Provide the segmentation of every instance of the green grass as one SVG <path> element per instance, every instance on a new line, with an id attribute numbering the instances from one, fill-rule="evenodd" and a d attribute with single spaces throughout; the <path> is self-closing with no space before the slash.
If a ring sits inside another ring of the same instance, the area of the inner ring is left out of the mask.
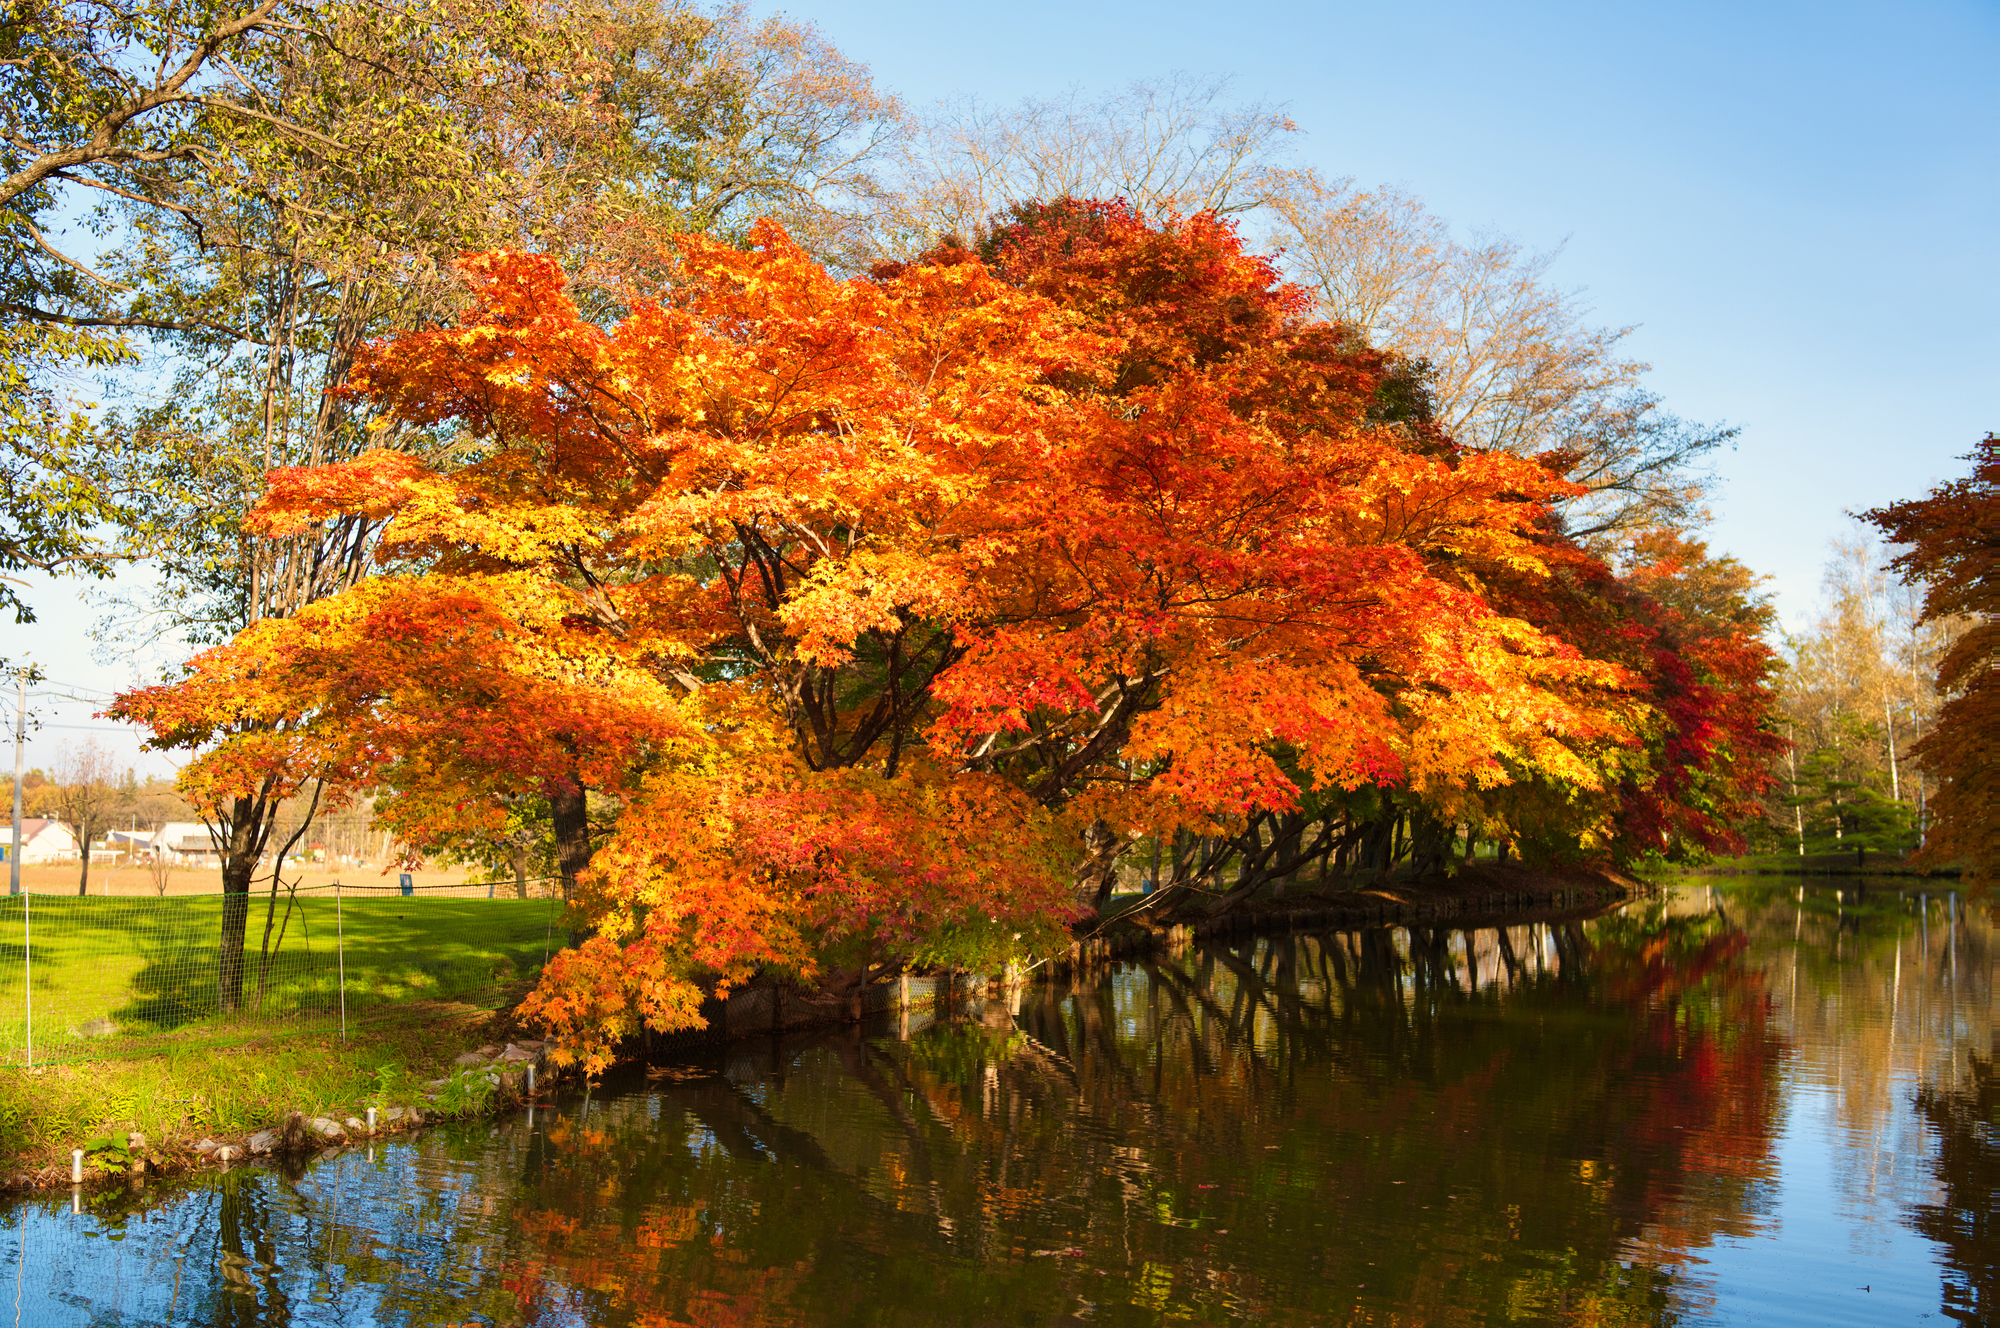
<path id="1" fill-rule="evenodd" d="M 1838 852 L 1800 855 L 1795 852 L 1750 855 L 1734 858 L 1720 858 L 1698 867 L 1668 869 L 1676 874 L 1733 873 L 1807 873 L 1837 875 L 1908 875 L 1913 871 L 1904 859 L 1891 852 L 1870 850 L 1862 857 L 1851 849 Z"/>
<path id="2" fill-rule="evenodd" d="M 270 916 L 270 959 L 263 959 L 267 900 L 254 898 L 245 948 L 244 997 L 249 1016 L 217 1020 L 216 955 L 222 901 L 218 896 L 77 898 L 29 896 L 25 929 L 21 899 L 0 899 L 0 1056 L 20 1061 L 27 1049 L 30 1011 L 24 958 L 31 960 L 33 1039 L 37 1059 L 85 1053 L 99 1057 L 134 1038 L 165 1033 L 275 1034 L 322 1027 L 337 1015 L 345 965 L 345 1005 L 351 1017 L 385 1004 L 419 1000 L 492 998 L 536 976 L 548 950 L 563 944 L 558 903 L 546 900 L 488 900 L 375 894 L 336 902 L 330 895 L 281 899 Z"/>
<path id="3" fill-rule="evenodd" d="M 467 1048 L 503 1037 L 490 1013 L 433 1001 L 405 1012 L 422 1018 L 395 1018 L 389 1009 L 355 1020 L 347 1043 L 334 1034 L 266 1036 L 222 1047 L 170 1036 L 154 1040 L 154 1055 L 0 1070 L 0 1156 L 23 1170 L 68 1163 L 69 1150 L 107 1136 L 122 1142 L 128 1130 L 140 1130 L 154 1148 L 184 1149 L 206 1135 L 225 1139 L 279 1123 L 291 1111 L 342 1118 L 362 1115 L 368 1105 L 407 1105 L 411 1085 L 452 1073 L 452 1059 Z M 406 1087 L 385 1097 L 380 1090 L 385 1082 Z"/>

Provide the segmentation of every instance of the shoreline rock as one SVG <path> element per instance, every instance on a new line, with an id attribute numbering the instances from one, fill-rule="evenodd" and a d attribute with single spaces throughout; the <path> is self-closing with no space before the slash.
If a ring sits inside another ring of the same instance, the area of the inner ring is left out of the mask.
<path id="1" fill-rule="evenodd" d="M 225 1168 L 247 1160 L 328 1157 L 356 1144 L 410 1132 L 445 1120 L 469 1118 L 473 1113 L 446 1115 L 425 1109 L 433 1105 L 448 1079 L 431 1082 L 439 1087 L 422 1094 L 425 1104 L 378 1107 L 376 1128 L 370 1132 L 364 1120 L 366 1109 L 308 1118 L 296 1110 L 274 1125 L 222 1140 L 206 1135 L 193 1144 L 148 1147 L 145 1136 L 134 1130 L 127 1135 L 128 1160 L 123 1166 L 93 1163 L 80 1187 L 98 1190 L 119 1182 L 142 1185 L 145 1177 L 170 1177 L 210 1167 Z M 457 1057 L 461 1076 L 483 1066 L 493 1092 L 479 1115 L 494 1115 L 523 1101 L 528 1065 L 547 1076 L 549 1042 L 530 1039 L 489 1045 Z M 50 1165 L 31 1171 L 18 1171 L 0 1179 L 0 1192 L 21 1193 L 75 1185 L 66 1166 Z"/>

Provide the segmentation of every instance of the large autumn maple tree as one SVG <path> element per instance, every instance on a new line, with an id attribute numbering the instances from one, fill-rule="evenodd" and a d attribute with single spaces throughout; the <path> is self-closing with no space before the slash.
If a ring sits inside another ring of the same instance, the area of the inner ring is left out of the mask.
<path id="1" fill-rule="evenodd" d="M 1584 556 L 1552 532 L 1547 500 L 1571 491 L 1553 465 L 1456 447 L 1429 425 L 1405 367 L 1308 315 L 1307 301 L 1212 216 L 1153 226 L 1117 202 L 1024 208 L 977 255 L 953 245 L 853 280 L 835 279 L 768 221 L 742 250 L 693 235 L 677 241 L 669 279 L 608 331 L 579 315 L 550 259 L 496 252 L 463 260 L 473 300 L 459 325 L 389 338 L 360 359 L 350 389 L 405 425 L 462 429 L 466 460 L 445 470 L 393 451 L 273 475 L 254 527 L 270 536 L 359 512 L 387 522 L 384 576 L 198 657 L 184 682 L 128 696 L 121 708 L 176 743 L 212 742 L 189 779 L 208 798 L 303 767 L 333 790 L 374 790 L 382 817 L 420 851 L 498 833 L 522 798 L 547 799 L 560 871 L 584 940 L 551 963 L 530 1009 L 594 1057 L 643 1020 L 663 1029 L 694 1023 L 703 993 L 770 964 L 849 988 L 909 962 L 981 962 L 1034 949 L 1105 894 L 1121 850 L 1140 835 L 1176 844 L 1173 884 L 1208 908 L 1361 845 L 1377 867 L 1462 819 L 1511 835 L 1494 791 L 1534 783 L 1608 844 L 1620 786 L 1647 777 L 1646 742 L 1682 722 L 1651 700 L 1645 660 L 1599 649 L 1523 588 L 1557 581 Z"/>

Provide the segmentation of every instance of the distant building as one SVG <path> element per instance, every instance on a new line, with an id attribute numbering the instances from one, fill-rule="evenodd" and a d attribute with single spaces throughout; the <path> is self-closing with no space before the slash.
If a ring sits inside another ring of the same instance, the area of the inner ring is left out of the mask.
<path id="1" fill-rule="evenodd" d="M 220 868 L 221 854 L 207 826 L 198 822 L 168 822 L 152 835 L 149 845 L 153 854 L 177 866 L 200 868 Z"/>
<path id="2" fill-rule="evenodd" d="M 78 843 L 73 834 L 58 822 L 48 818 L 24 818 L 21 823 L 22 841 L 21 861 L 23 865 L 79 859 Z M 12 850 L 12 824 L 11 820 L 4 836 L 0 836 L 0 860 L 5 860 Z"/>

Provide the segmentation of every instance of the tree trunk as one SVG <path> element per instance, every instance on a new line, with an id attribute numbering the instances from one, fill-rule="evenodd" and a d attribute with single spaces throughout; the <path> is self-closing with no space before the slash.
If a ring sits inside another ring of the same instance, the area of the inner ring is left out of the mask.
<path id="1" fill-rule="evenodd" d="M 528 881 L 527 872 L 528 854 L 525 848 L 517 844 L 510 843 L 503 846 L 515 878 L 516 898 L 524 900 L 528 898 Z"/>
<path id="2" fill-rule="evenodd" d="M 1085 854 L 1075 871 L 1074 882 L 1078 902 L 1101 912 L 1106 905 L 1116 879 L 1118 838 L 1107 822 L 1099 818 L 1086 826 L 1082 835 Z"/>
<path id="3" fill-rule="evenodd" d="M 218 953 L 218 1003 L 222 1014 L 235 1014 L 241 1010 L 244 969 L 244 950 L 251 886 L 258 864 L 258 828 L 263 821 L 262 810 L 251 798 L 234 799 L 230 824 L 230 838 L 223 866 L 223 900 Z"/>
<path id="4" fill-rule="evenodd" d="M 570 783 L 566 789 L 551 791 L 550 801 L 556 848 L 557 867 L 565 903 L 573 900 L 580 875 L 588 866 L 591 854 L 585 792 L 580 784 Z"/>
<path id="5" fill-rule="evenodd" d="M 87 890 L 91 855 L 90 851 L 91 823 L 88 818 L 83 818 L 79 821 L 81 856 L 81 870 L 78 896 L 83 897 L 87 895 Z"/>
<path id="6" fill-rule="evenodd" d="M 1374 870 L 1385 873 L 1393 866 L 1392 849 L 1392 838 L 1398 816 L 1393 814 L 1387 819 L 1379 819 L 1367 824 L 1362 834 L 1359 854 L 1361 869 Z"/>

